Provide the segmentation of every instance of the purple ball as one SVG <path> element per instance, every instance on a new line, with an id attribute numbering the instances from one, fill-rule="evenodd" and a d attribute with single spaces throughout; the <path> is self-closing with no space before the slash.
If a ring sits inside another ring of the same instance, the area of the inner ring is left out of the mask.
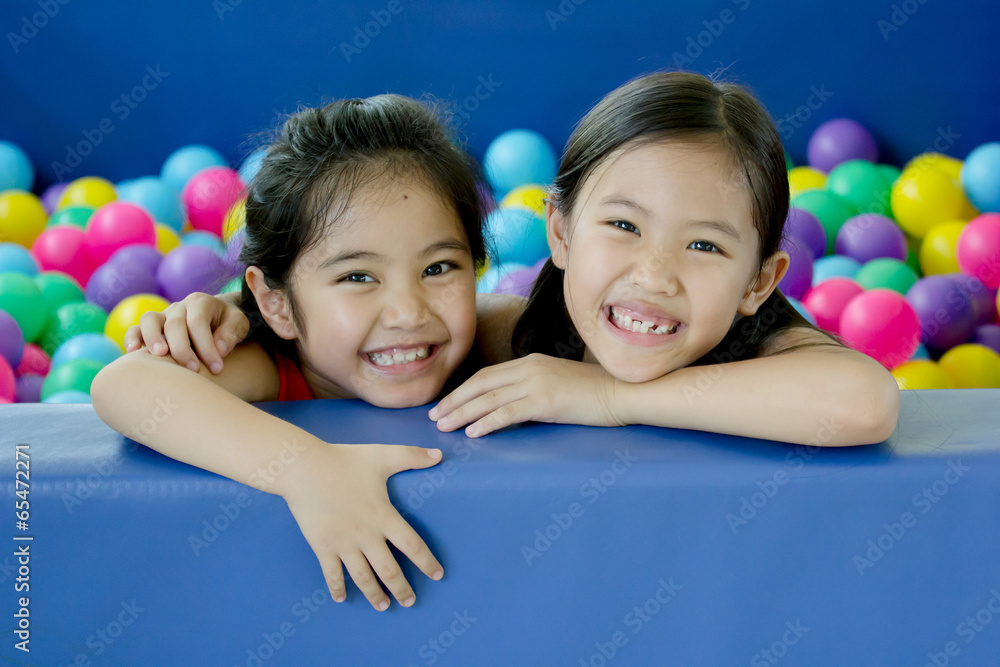
<path id="1" fill-rule="evenodd" d="M 906 299 L 917 313 L 921 326 L 921 340 L 931 353 L 939 354 L 968 341 L 973 334 L 975 327 L 975 316 L 972 301 L 964 295 L 961 288 L 954 280 L 944 275 L 932 275 L 919 279 L 906 294 Z"/>
<path id="2" fill-rule="evenodd" d="M 827 244 L 826 233 L 820 221 L 811 213 L 803 209 L 791 207 L 788 212 L 784 228 L 784 235 L 796 238 L 804 242 L 811 251 L 814 258 L 819 258 L 825 255 Z"/>
<path id="3" fill-rule="evenodd" d="M 493 291 L 494 293 L 509 294 L 528 297 L 539 272 L 532 267 L 516 270 L 504 276 Z"/>
<path id="4" fill-rule="evenodd" d="M 240 261 L 239 257 L 242 250 L 245 238 L 245 229 L 241 229 L 234 233 L 231 237 L 227 245 L 226 255 L 224 261 L 228 278 L 243 274 L 245 268 Z"/>
<path id="5" fill-rule="evenodd" d="M 835 242 L 835 253 L 853 258 L 863 264 L 873 259 L 887 257 L 902 261 L 906 260 L 908 248 L 904 233 L 895 222 L 886 216 L 874 213 L 862 213 L 848 219 L 838 232 Z"/>
<path id="6" fill-rule="evenodd" d="M 536 271 L 536 275 L 541 271 L 545 264 L 550 258 L 550 256 L 547 256 L 537 261 L 531 268 Z"/>
<path id="7" fill-rule="evenodd" d="M 861 159 L 876 163 L 878 154 L 875 139 L 869 131 L 857 122 L 849 119 L 842 118 L 828 121 L 819 126 L 810 137 L 807 149 L 808 162 L 811 167 L 827 173 L 840 163 L 856 159 Z"/>
<path id="8" fill-rule="evenodd" d="M 985 346 L 1000 354 L 1000 325 L 996 324 L 985 324 L 976 328 L 973 338 L 971 342 Z"/>
<path id="9" fill-rule="evenodd" d="M 191 244 L 178 246 L 164 257 L 157 270 L 156 277 L 162 295 L 170 301 L 179 301 L 194 292 L 205 292 L 213 294 L 226 280 L 226 267 L 223 259 L 213 250 L 204 246 Z"/>
<path id="10" fill-rule="evenodd" d="M 784 295 L 799 299 L 804 296 L 811 286 L 814 260 L 812 252 L 804 242 L 793 237 L 786 237 L 781 244 L 781 249 L 787 252 L 790 256 L 789 268 L 779 284 L 779 288 Z"/>
<path id="11" fill-rule="evenodd" d="M 16 369 L 21 361 L 24 349 L 25 342 L 21 328 L 15 319 L 6 310 L 0 310 L 0 356 L 6 360 L 12 369 Z"/>
<path id="12" fill-rule="evenodd" d="M 97 305 L 109 313 L 124 298 L 138 294 L 158 294 L 158 284 L 154 273 L 146 264 L 126 258 L 107 262 L 94 271 L 87 283 L 85 293 L 87 301 Z"/>
<path id="13" fill-rule="evenodd" d="M 60 182 L 49 186 L 44 192 L 40 200 L 46 212 L 50 214 L 54 212 L 58 206 L 59 201 L 64 191 L 68 186 L 69 182 Z"/>
<path id="14" fill-rule="evenodd" d="M 988 288 L 976 277 L 960 273 L 945 274 L 960 286 L 963 294 L 972 302 L 975 318 L 976 326 L 995 322 L 997 314 L 997 292 Z"/>
<path id="15" fill-rule="evenodd" d="M 40 402 L 40 397 L 41 389 L 45 379 L 43 376 L 32 373 L 26 373 L 16 378 L 15 393 L 15 403 L 36 403 Z"/>
<path id="16" fill-rule="evenodd" d="M 155 275 L 163 256 L 157 249 L 151 246 L 142 244 L 133 244 L 124 247 L 118 250 L 110 257 L 106 263 L 112 263 L 124 259 L 144 265 Z"/>

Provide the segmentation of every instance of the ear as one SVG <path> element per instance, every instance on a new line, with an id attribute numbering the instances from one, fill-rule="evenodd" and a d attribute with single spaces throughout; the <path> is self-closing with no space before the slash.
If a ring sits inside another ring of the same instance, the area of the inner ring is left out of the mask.
<path id="1" fill-rule="evenodd" d="M 745 316 L 753 315 L 777 287 L 787 271 L 790 263 L 790 258 L 787 252 L 779 250 L 766 260 L 755 281 L 744 295 L 738 307 L 738 312 Z"/>
<path id="2" fill-rule="evenodd" d="M 565 270 L 567 264 L 569 227 L 568 220 L 552 203 L 545 201 L 545 211 L 547 238 L 553 263 L 557 268 Z"/>
<path id="3" fill-rule="evenodd" d="M 282 290 L 272 289 L 266 285 L 262 271 L 257 266 L 249 266 L 245 274 L 246 281 L 256 300 L 262 316 L 273 331 L 280 337 L 287 340 L 295 340 L 298 335 L 292 316 L 287 294 Z"/>

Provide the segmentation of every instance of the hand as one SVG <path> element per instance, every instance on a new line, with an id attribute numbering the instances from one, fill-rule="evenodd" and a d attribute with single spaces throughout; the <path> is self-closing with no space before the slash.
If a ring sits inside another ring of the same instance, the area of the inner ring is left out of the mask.
<path id="1" fill-rule="evenodd" d="M 389 541 L 432 579 L 439 580 L 443 577 L 443 568 L 420 537 L 390 503 L 386 486 L 387 478 L 403 470 L 431 467 L 441 461 L 441 450 L 395 445 L 330 445 L 305 465 L 283 495 L 302 532 L 318 558 L 332 598 L 339 603 L 346 599 L 343 566 L 375 609 L 383 611 L 389 607 L 389 600 L 379 583 L 380 579 L 403 607 L 414 605 L 415 595 L 388 546 Z"/>
<path id="2" fill-rule="evenodd" d="M 223 359 L 234 347 L 245 339 L 249 332 L 249 321 L 241 309 L 230 301 L 202 293 L 192 293 L 180 302 L 172 303 L 162 312 L 147 312 L 140 317 L 140 324 L 129 327 L 124 338 L 125 352 L 130 352 L 144 345 L 156 356 L 165 356 L 168 352 L 180 365 L 196 371 L 200 368 L 199 360 L 205 364 L 213 374 L 218 374 L 223 369 Z"/>
<path id="3" fill-rule="evenodd" d="M 482 369 L 441 401 L 428 414 L 441 431 L 451 431 L 470 424 L 465 430 L 467 437 L 478 437 L 513 424 L 530 420 L 544 422 L 604 426 L 624 425 L 614 409 L 615 390 L 618 381 L 599 365 L 561 359 L 540 354 L 531 354 L 526 357 Z"/>

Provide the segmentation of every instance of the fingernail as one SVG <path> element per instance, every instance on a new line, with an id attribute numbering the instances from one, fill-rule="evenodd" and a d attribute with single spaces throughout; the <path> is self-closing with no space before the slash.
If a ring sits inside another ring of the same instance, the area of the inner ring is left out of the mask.
<path id="1" fill-rule="evenodd" d="M 477 437 L 481 435 L 481 431 L 480 427 L 476 426 L 469 426 L 465 432 L 467 437 Z"/>
<path id="2" fill-rule="evenodd" d="M 436 405 L 435 407 L 430 410 L 428 414 L 430 419 L 432 420 L 436 420 L 438 416 L 438 409 Z"/>
<path id="3" fill-rule="evenodd" d="M 439 568 L 439 569 L 434 572 L 431 576 L 431 578 L 435 580 L 439 580 L 442 579 L 443 575 L 443 570 Z"/>
<path id="4" fill-rule="evenodd" d="M 334 598 L 334 602 L 340 603 L 344 602 L 346 599 L 346 595 L 342 594 L 339 595 Z"/>
<path id="5" fill-rule="evenodd" d="M 193 361 L 188 362 L 186 366 L 189 370 L 197 372 L 199 368 L 199 366 L 198 362 L 191 360 Z"/>
<path id="6" fill-rule="evenodd" d="M 158 355 L 163 354 L 166 350 L 165 344 L 160 343 L 156 343 L 153 348 L 153 352 Z"/>
<path id="7" fill-rule="evenodd" d="M 400 603 L 403 607 L 409 607 L 413 605 L 415 601 L 415 597 L 411 596 L 406 598 Z"/>
<path id="8" fill-rule="evenodd" d="M 442 454 L 440 449 L 428 449 L 427 452 L 429 457 L 433 459 L 440 458 Z"/>
<path id="9" fill-rule="evenodd" d="M 222 369 L 222 364 L 218 362 L 215 362 L 211 364 L 210 369 L 213 374 L 218 374 Z"/>
<path id="10" fill-rule="evenodd" d="M 389 606 L 389 602 L 386 600 L 382 600 L 378 605 L 378 610 L 381 611 L 385 611 Z"/>

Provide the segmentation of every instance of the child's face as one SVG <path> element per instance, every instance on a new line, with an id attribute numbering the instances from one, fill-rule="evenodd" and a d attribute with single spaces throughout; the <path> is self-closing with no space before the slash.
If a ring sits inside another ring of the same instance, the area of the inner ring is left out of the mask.
<path id="1" fill-rule="evenodd" d="M 716 346 L 729 330 L 738 311 L 750 315 L 763 300 L 753 292 L 758 269 L 758 233 L 754 228 L 748 187 L 728 154 L 720 146 L 659 141 L 626 145 L 598 166 L 583 185 L 568 219 L 550 208 L 548 224 L 554 263 L 565 270 L 564 292 L 570 317 L 586 345 L 585 360 L 597 362 L 619 379 L 631 382 L 645 382 L 692 363 Z"/>
<path id="2" fill-rule="evenodd" d="M 418 182 L 398 182 L 392 185 L 377 184 L 355 194 L 350 206 L 325 238 L 300 256 L 293 270 L 292 289 L 305 331 L 297 330 L 297 346 L 306 378 L 332 396 L 357 397 L 377 406 L 397 408 L 419 406 L 432 400 L 471 350 L 476 326 L 474 266 L 466 234 L 456 213 L 447 207 L 438 195 Z"/>

